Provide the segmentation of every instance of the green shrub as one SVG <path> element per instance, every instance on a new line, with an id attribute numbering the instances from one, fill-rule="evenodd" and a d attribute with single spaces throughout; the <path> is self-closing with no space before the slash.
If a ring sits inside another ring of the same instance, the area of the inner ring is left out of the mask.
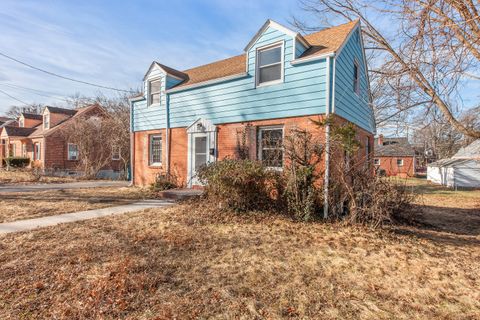
<path id="1" fill-rule="evenodd" d="M 278 204 L 280 191 L 278 190 L 280 176 L 276 171 L 269 170 L 258 161 L 227 159 L 212 163 L 199 169 L 197 175 L 201 183 L 205 185 L 205 196 L 222 206 L 238 211 L 261 210 L 266 210 L 274 208 Z"/>
<path id="2" fill-rule="evenodd" d="M 5 164 L 10 167 L 21 168 L 23 168 L 29 165 L 30 163 L 30 158 L 26 157 L 9 157 L 5 158 Z"/>

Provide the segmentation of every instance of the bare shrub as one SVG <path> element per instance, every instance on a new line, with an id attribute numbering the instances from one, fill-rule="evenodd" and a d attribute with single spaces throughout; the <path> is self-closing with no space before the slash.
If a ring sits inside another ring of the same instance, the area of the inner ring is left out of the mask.
<path id="1" fill-rule="evenodd" d="M 411 212 L 411 205 L 415 197 L 405 186 L 394 184 L 385 179 L 374 174 L 374 170 L 370 158 L 359 156 L 359 149 L 363 147 L 357 137 L 357 132 L 353 124 L 338 125 L 330 121 L 332 133 L 330 141 L 331 145 L 330 152 L 340 160 L 331 162 L 332 175 L 329 190 L 329 213 L 332 220 L 341 220 L 349 224 L 361 224 L 376 228 L 386 223 L 391 223 L 409 219 Z"/>
<path id="2" fill-rule="evenodd" d="M 155 180 L 151 185 L 151 189 L 154 191 L 162 191 L 167 190 L 174 189 L 178 187 L 178 178 L 172 173 L 160 173 L 156 175 Z"/>
<path id="3" fill-rule="evenodd" d="M 221 206 L 239 211 L 260 210 L 266 210 L 271 209 L 276 206 L 276 202 L 280 200 L 278 188 L 280 176 L 277 172 L 269 170 L 258 161 L 228 159 L 206 165 L 199 169 L 197 174 L 198 178 L 205 186 L 205 196 L 212 200 L 212 203 L 217 203 Z"/>
<path id="4" fill-rule="evenodd" d="M 286 139 L 284 149 L 288 161 L 285 166 L 284 173 L 284 177 L 286 182 L 284 194 L 286 204 L 288 212 L 298 219 L 303 220 L 309 220 L 321 210 L 323 198 L 322 193 L 319 189 L 323 173 L 320 169 L 321 158 L 323 151 L 323 144 L 309 132 L 303 129 L 292 129 Z"/>

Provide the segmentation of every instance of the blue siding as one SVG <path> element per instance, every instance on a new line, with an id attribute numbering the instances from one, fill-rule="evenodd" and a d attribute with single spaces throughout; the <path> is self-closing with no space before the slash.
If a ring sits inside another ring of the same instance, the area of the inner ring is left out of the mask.
<path id="1" fill-rule="evenodd" d="M 172 77 L 169 75 L 167 75 L 166 84 L 166 89 L 169 89 L 173 87 L 181 82 L 183 81 L 176 78 Z"/>
<path id="2" fill-rule="evenodd" d="M 198 118 L 207 118 L 215 124 L 268 119 L 325 113 L 325 79 L 326 65 L 324 60 L 313 63 L 292 66 L 290 62 L 293 55 L 293 38 L 273 28 L 267 28 L 261 37 L 257 39 L 248 53 L 248 77 L 179 92 L 170 93 L 170 123 L 172 127 L 183 127 L 189 125 Z M 284 83 L 257 87 L 255 85 L 255 71 L 256 49 L 263 46 L 280 41 L 284 42 Z"/>
<path id="3" fill-rule="evenodd" d="M 134 102 L 133 109 L 133 131 L 139 131 L 151 129 L 162 128 L 166 127 L 166 114 L 165 110 L 166 106 L 165 87 L 165 74 L 162 70 L 157 67 L 154 67 L 148 76 L 150 78 L 161 78 L 161 105 L 147 106 L 147 97 L 143 100 Z M 144 81 L 144 93 L 148 93 L 148 81 Z"/>
<path id="4" fill-rule="evenodd" d="M 364 64 L 363 51 L 361 47 L 360 36 L 358 29 L 352 35 L 340 54 L 336 59 L 335 92 L 335 113 L 346 119 L 371 132 L 374 132 L 373 113 L 369 105 L 368 81 L 366 71 L 366 67 Z M 359 63 L 360 83 L 360 94 L 358 95 L 354 92 L 353 83 L 353 68 L 355 59 Z"/>
<path id="5" fill-rule="evenodd" d="M 302 43 L 297 40 L 296 39 L 295 59 L 299 58 L 307 49 Z"/>

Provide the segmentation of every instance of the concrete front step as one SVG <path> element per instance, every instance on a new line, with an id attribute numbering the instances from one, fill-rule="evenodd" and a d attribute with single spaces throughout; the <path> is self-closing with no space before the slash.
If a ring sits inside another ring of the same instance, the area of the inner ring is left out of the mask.
<path id="1" fill-rule="evenodd" d="M 183 200 L 191 198 L 200 196 L 203 192 L 204 191 L 200 189 L 196 189 L 187 188 L 183 189 L 174 189 L 162 191 L 158 193 L 159 197 L 166 199 L 179 200 Z"/>

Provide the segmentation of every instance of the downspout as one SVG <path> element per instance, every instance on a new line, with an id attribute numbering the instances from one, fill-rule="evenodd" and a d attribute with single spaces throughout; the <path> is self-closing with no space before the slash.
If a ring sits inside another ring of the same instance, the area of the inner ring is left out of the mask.
<path id="1" fill-rule="evenodd" d="M 326 60 L 327 64 L 326 69 L 326 104 L 325 111 L 327 122 L 326 120 L 325 133 L 325 162 L 324 185 L 324 208 L 323 217 L 325 220 L 328 216 L 329 208 L 328 198 L 329 192 L 329 186 L 330 164 L 330 122 L 329 124 L 330 109 L 330 57 L 327 57 Z"/>
<path id="2" fill-rule="evenodd" d="M 134 186 L 135 185 L 134 178 L 135 166 L 134 162 L 135 158 L 135 133 L 133 129 L 133 101 L 130 101 L 130 175 L 131 179 L 130 186 Z"/>
<path id="3" fill-rule="evenodd" d="M 169 130 L 170 132 L 169 113 L 169 94 L 166 94 L 166 109 L 165 107 L 166 113 L 166 147 L 166 171 L 167 177 L 169 176 L 170 172 L 170 143 L 169 136 L 170 138 Z"/>

